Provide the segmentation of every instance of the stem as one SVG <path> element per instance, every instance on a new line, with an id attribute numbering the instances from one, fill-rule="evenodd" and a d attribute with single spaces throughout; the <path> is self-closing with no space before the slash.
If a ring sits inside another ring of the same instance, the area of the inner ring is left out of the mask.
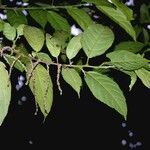
<path id="1" fill-rule="evenodd" d="M 67 67 L 78 68 L 82 69 L 83 68 L 89 68 L 98 69 L 102 69 L 115 68 L 115 66 L 110 65 L 112 66 L 101 66 L 103 65 L 98 66 L 86 65 L 74 65 L 70 64 L 72 65 L 68 64 L 62 64 L 60 65 L 62 66 Z M 49 65 L 56 65 L 56 66 L 61 64 L 59 64 L 57 63 L 52 63 Z"/>
<path id="2" fill-rule="evenodd" d="M 31 55 L 27 56 L 23 54 L 20 55 L 23 57 L 29 58 L 32 60 L 30 61 L 35 61 L 39 63 L 42 63 L 46 65 L 50 65 L 48 66 L 53 65 L 58 67 L 62 66 L 60 67 L 65 67 L 78 68 L 82 70 L 83 70 L 83 68 L 99 69 L 105 69 L 114 68 L 116 67 L 110 64 L 102 63 L 102 64 L 98 66 L 88 65 L 89 64 L 81 65 L 74 65 L 70 63 L 71 64 L 61 64 L 58 62 L 58 58 L 56 58 L 57 63 L 56 61 L 56 63 L 54 62 L 47 63 L 35 58 L 32 56 Z M 16 53 L 21 54 L 16 50 L 14 49 L 13 53 L 18 54 Z M 7 46 L 5 47 L 2 49 L 7 48 Z M 1 51 L 2 55 L 3 55 L 3 54 Z"/>
<path id="3" fill-rule="evenodd" d="M 31 7 L 32 6 L 28 7 L 11 7 L 3 6 L 5 5 L 0 6 L 0 11 L 1 9 L 10 10 L 39 10 L 43 9 L 47 10 L 52 9 L 62 8 L 63 9 L 77 7 L 85 6 L 85 4 L 78 4 L 74 5 L 68 5 L 62 6 L 64 5 L 59 5 L 55 6 L 57 5 L 53 6 L 55 5 L 50 6 L 40 7 L 35 7 L 37 6 Z"/>

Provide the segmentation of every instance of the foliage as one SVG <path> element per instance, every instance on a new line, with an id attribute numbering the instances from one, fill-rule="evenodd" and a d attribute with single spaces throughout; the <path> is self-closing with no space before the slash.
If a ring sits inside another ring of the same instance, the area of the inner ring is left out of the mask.
<path id="1" fill-rule="evenodd" d="M 53 85 L 56 83 L 61 95 L 63 93 L 59 79 L 61 77 L 74 89 L 80 99 L 80 94 L 81 86 L 85 86 L 84 83 L 86 83 L 95 98 L 117 111 L 126 119 L 127 117 L 127 104 L 122 90 L 110 74 L 113 69 L 124 73 L 130 76 L 131 82 L 128 89 L 131 90 L 138 77 L 147 88 L 150 88 L 150 71 L 149 60 L 145 55 L 150 52 L 148 48 L 150 45 L 148 31 L 142 26 L 150 20 L 148 11 L 149 7 L 145 4 L 142 5 L 140 11 L 140 24 L 133 24 L 134 19 L 133 11 L 121 2 L 118 0 L 112 0 L 112 2 L 104 0 L 85 0 L 81 3 L 76 5 L 64 5 L 53 6 L 49 4 L 35 4 L 31 6 L 14 8 L 1 5 L 0 8 L 7 11 L 7 20 L 0 20 L 0 31 L 3 38 L 0 47 L 0 123 L 1 125 L 4 119 L 7 114 L 11 97 L 11 82 L 10 80 L 12 69 L 15 68 L 26 74 L 26 83 L 30 88 L 35 98 L 36 103 L 45 117 L 49 114 L 53 101 Z M 89 12 L 96 8 L 98 12 L 104 14 L 113 21 L 121 27 L 128 40 L 118 42 L 115 40 L 116 34 L 112 26 L 106 23 L 99 23 L 94 21 L 89 13 Z M 82 33 L 74 37 L 70 35 L 71 29 L 70 18 L 82 28 Z M 55 66 L 57 70 L 56 79 L 58 80 L 54 81 L 50 78 L 54 73 L 49 70 L 50 66 Z M 98 57 L 100 61 L 92 64 L 90 60 L 97 60 Z M 27 16 L 23 14 L 22 10 L 26 10 L 28 14 Z M 106 58 L 101 62 L 101 56 Z M 80 61 L 83 56 L 86 61 Z M 88 6 L 86 2 L 91 3 L 92 4 Z"/>

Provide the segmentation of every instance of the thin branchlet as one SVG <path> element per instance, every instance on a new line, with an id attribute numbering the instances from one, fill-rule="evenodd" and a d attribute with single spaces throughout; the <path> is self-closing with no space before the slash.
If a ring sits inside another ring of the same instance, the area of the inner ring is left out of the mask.
<path id="1" fill-rule="evenodd" d="M 57 66 L 57 83 L 58 89 L 60 93 L 61 96 L 62 94 L 62 90 L 60 84 L 60 80 L 59 82 L 60 78 L 61 69 L 62 65 L 60 64 L 58 65 Z"/>

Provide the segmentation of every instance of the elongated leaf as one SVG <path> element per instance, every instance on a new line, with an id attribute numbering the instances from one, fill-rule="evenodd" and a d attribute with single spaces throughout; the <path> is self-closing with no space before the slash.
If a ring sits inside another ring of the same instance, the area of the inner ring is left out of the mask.
<path id="1" fill-rule="evenodd" d="M 8 112 L 8 110 L 11 98 L 11 84 L 10 82 L 8 73 L 6 69 L 5 70 L 5 66 L 1 61 L 0 64 L 0 125 L 2 124 Z"/>
<path id="2" fill-rule="evenodd" d="M 24 35 L 26 39 L 29 44 L 33 49 L 34 50 L 37 52 L 39 52 L 42 48 L 44 44 L 44 36 L 43 32 L 39 29 L 35 27 L 29 26 L 25 26 L 24 29 Z"/>
<path id="3" fill-rule="evenodd" d="M 81 42 L 81 40 L 82 34 L 79 34 L 79 35 L 72 38 L 69 43 L 66 50 L 66 54 L 69 59 L 70 59 L 74 58 L 82 47 Z"/>
<path id="4" fill-rule="evenodd" d="M 30 10 L 29 12 L 32 18 L 44 28 L 47 22 L 47 16 L 46 18 L 47 12 L 44 10 Z"/>
<path id="5" fill-rule="evenodd" d="M 131 52 L 136 53 L 142 50 L 142 49 L 145 45 L 143 43 L 139 42 L 127 41 L 126 41 L 119 43 L 115 48 L 115 50 L 126 50 Z"/>
<path id="6" fill-rule="evenodd" d="M 27 24 L 28 23 L 27 20 L 26 16 L 19 10 L 7 10 L 7 17 L 8 21 L 12 26 L 17 27 L 19 26 L 17 25 L 23 24 Z"/>
<path id="7" fill-rule="evenodd" d="M 112 44 L 114 40 L 114 35 L 110 28 L 107 27 L 99 24 L 94 24 L 90 26 L 85 31 L 82 36 L 81 41 L 83 48 L 83 49 L 88 57 L 91 58 L 102 54 L 105 53 Z"/>
<path id="8" fill-rule="evenodd" d="M 36 54 L 37 58 L 44 62 L 45 63 L 50 64 L 52 61 L 48 54 L 41 52 L 40 52 Z"/>
<path id="9" fill-rule="evenodd" d="M 79 97 L 80 97 L 80 90 L 82 85 L 82 81 L 81 78 L 76 70 L 71 68 L 63 68 L 62 71 L 62 75 L 64 80 L 76 91 Z"/>
<path id="10" fill-rule="evenodd" d="M 53 87 L 51 79 L 49 74 L 47 70 L 41 65 L 37 65 L 37 66 L 34 70 L 31 77 L 29 84 L 30 87 L 33 94 L 34 94 L 36 102 L 37 102 L 41 110 L 41 111 L 45 117 L 47 116 L 51 109 L 52 104 L 53 100 Z"/>
<path id="11" fill-rule="evenodd" d="M 147 64 L 150 61 L 146 59 L 141 56 L 142 55 L 134 54 L 134 53 L 122 50 L 123 51 L 115 51 L 107 54 L 107 56 L 111 61 L 112 64 L 118 68 L 126 70 L 135 70 L 141 68 Z"/>
<path id="12" fill-rule="evenodd" d="M 6 23 L 4 24 L 3 33 L 4 35 L 8 40 L 13 41 L 15 39 L 16 35 L 16 29 L 9 24 L 10 23 Z"/>
<path id="13" fill-rule="evenodd" d="M 137 76 L 135 72 L 133 71 L 127 71 L 123 70 L 122 72 L 124 72 L 126 74 L 130 76 L 131 80 L 129 87 L 129 91 L 131 91 L 137 80 Z"/>
<path id="14" fill-rule="evenodd" d="M 145 43 L 149 41 L 150 40 L 150 36 L 148 31 L 146 30 L 148 29 L 143 28 L 143 40 Z"/>
<path id="15" fill-rule="evenodd" d="M 3 19 L 2 21 L 0 18 L 0 32 L 3 31 L 4 25 Z"/>
<path id="16" fill-rule="evenodd" d="M 68 8 L 67 11 L 72 18 L 78 23 L 83 30 L 84 30 L 92 24 L 93 24 L 93 22 L 89 15 L 82 9 L 74 8 Z"/>
<path id="17" fill-rule="evenodd" d="M 60 44 L 57 38 L 50 36 L 52 35 L 46 34 L 46 45 L 49 51 L 53 57 L 58 57 L 60 53 L 61 49 L 61 46 L 58 44 Z"/>
<path id="18" fill-rule="evenodd" d="M 11 56 L 6 54 L 5 53 L 4 58 L 9 65 L 12 65 L 15 61 L 14 67 L 20 71 L 22 72 L 27 69 L 26 68 L 24 65 L 25 64 L 21 64 L 23 63 L 18 59 L 17 61 L 16 58 L 13 56 Z"/>
<path id="19" fill-rule="evenodd" d="M 133 20 L 133 13 L 132 9 L 131 9 L 124 4 L 119 0 L 111 0 L 114 5 L 124 13 L 124 14 L 127 18 L 127 20 L 130 20 L 128 21 Z"/>
<path id="20" fill-rule="evenodd" d="M 125 100 L 125 98 L 121 90 L 117 84 L 116 82 L 115 82 L 110 78 L 105 75 L 103 75 L 99 73 L 90 71 L 86 73 L 85 80 L 89 88 L 93 94 L 96 98 L 110 107 L 115 109 L 117 111 L 122 115 L 123 115 L 126 120 L 127 112 L 127 106 Z"/>
<path id="21" fill-rule="evenodd" d="M 124 12 L 122 12 L 122 10 L 117 7 L 118 8 L 114 8 L 108 1 L 104 0 L 84 0 L 84 1 L 92 3 L 94 3 L 98 9 L 114 21 L 122 27 L 135 41 L 136 39 L 136 35 L 134 29 L 131 24 L 129 20 L 128 21 L 129 16 L 127 14 L 126 16 Z"/>
<path id="22" fill-rule="evenodd" d="M 144 85 L 150 89 L 150 71 L 147 70 L 143 68 L 140 69 L 136 70 L 135 71 L 135 72 L 140 79 Z"/>
<path id="23" fill-rule="evenodd" d="M 70 27 L 68 21 L 57 13 L 53 11 L 48 11 L 47 16 L 48 21 L 55 30 L 57 30 L 62 31 L 60 30 L 65 31 L 67 31 L 65 32 L 70 33 Z"/>

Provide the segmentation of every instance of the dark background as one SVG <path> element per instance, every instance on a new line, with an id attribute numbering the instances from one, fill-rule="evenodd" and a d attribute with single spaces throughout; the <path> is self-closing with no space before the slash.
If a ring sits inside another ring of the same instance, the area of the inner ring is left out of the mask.
<path id="1" fill-rule="evenodd" d="M 135 143 L 138 141 L 142 142 L 142 146 L 136 149 L 142 150 L 150 148 L 149 143 L 149 115 L 150 111 L 149 106 L 149 101 L 150 93 L 148 89 L 142 85 L 139 79 L 131 92 L 128 92 L 129 78 L 123 74 L 114 71 L 112 73 L 124 92 L 127 99 L 128 108 L 127 127 L 123 128 L 120 124 L 125 121 L 119 114 L 94 98 L 84 83 L 84 85 L 81 91 L 81 97 L 82 98 L 78 99 L 77 94 L 61 79 L 61 85 L 63 90 L 63 94 L 64 95 L 60 96 L 56 86 L 54 92 L 54 102 L 50 113 L 43 124 L 43 117 L 39 111 L 37 116 L 34 115 L 35 109 L 34 98 L 28 87 L 23 87 L 18 93 L 15 89 L 15 85 L 17 84 L 17 79 L 19 74 L 21 73 L 14 69 L 12 79 L 13 84 L 12 99 L 8 115 L 0 128 L 0 145 L 2 146 L 14 148 L 22 148 L 29 147 L 43 149 L 47 148 L 50 149 L 59 149 L 57 148 L 66 149 L 87 149 L 85 148 L 94 149 L 99 149 L 108 150 L 112 149 L 119 150 L 129 150 L 129 142 Z M 27 96 L 27 101 L 22 104 L 24 105 L 18 105 L 18 101 L 23 95 Z M 138 11 L 140 6 L 144 1 L 135 0 L 136 7 L 134 9 Z M 121 143 L 122 139 L 126 139 L 128 143 L 123 147 Z M 128 137 L 128 131 L 130 130 L 134 133 L 133 137 Z"/>

